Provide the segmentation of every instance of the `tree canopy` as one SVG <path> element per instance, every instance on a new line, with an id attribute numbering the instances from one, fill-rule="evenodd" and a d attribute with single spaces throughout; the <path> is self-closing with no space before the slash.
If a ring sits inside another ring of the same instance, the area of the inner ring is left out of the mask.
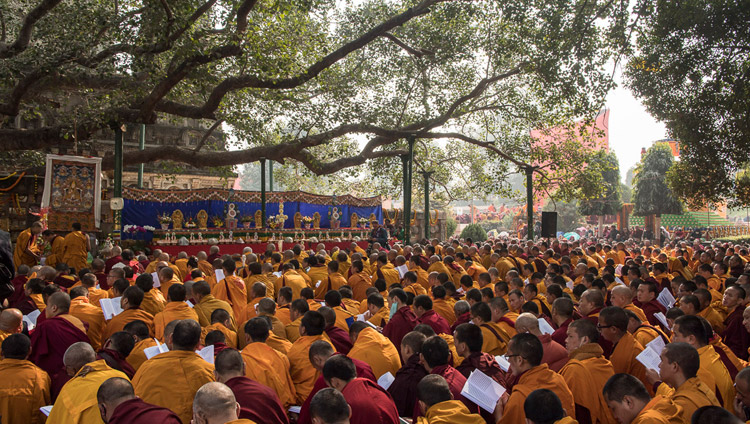
<path id="1" fill-rule="evenodd" d="M 679 214 L 683 212 L 682 203 L 675 196 L 667 185 L 666 174 L 674 163 L 674 158 L 670 147 L 665 143 L 655 143 L 646 153 L 637 167 L 635 172 L 633 189 L 634 215 L 639 216 L 670 214 Z"/>
<path id="2" fill-rule="evenodd" d="M 637 53 L 631 60 L 625 73 L 628 84 L 637 96 L 641 98 L 652 115 L 665 123 L 671 136 L 680 141 L 680 161 L 671 174 L 670 182 L 678 195 L 690 202 L 691 206 L 703 206 L 728 200 L 732 203 L 748 204 L 747 200 L 738 199 L 737 195 L 744 192 L 736 176 L 737 171 L 746 166 L 750 150 L 750 1 L 702 0 L 673 1 L 663 0 L 640 0 L 634 10 L 639 15 L 636 41 Z"/>
<path id="3" fill-rule="evenodd" d="M 614 152 L 598 151 L 592 161 L 587 164 L 588 172 L 581 175 L 596 175 L 600 176 L 604 186 L 603 190 L 600 188 L 587 181 L 580 185 L 582 194 L 579 206 L 580 213 L 584 215 L 595 215 L 600 216 L 616 214 L 620 210 L 622 205 L 621 194 L 621 187 L 619 166 L 619 162 Z M 587 195 L 589 191 L 593 191 L 593 195 Z M 599 184 L 595 180 L 594 184 Z"/>

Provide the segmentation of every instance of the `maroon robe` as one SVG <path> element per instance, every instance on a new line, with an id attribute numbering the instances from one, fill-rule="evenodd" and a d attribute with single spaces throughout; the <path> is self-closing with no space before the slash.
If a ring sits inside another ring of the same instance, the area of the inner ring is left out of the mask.
<path id="1" fill-rule="evenodd" d="M 468 379 L 472 371 L 478 370 L 485 374 L 500 384 L 505 387 L 506 385 L 504 373 L 493 356 L 487 353 L 481 352 L 474 352 L 464 359 L 460 365 L 456 369 Z M 487 423 L 494 423 L 495 421 L 492 414 L 481 408 L 480 413 Z"/>
<path id="2" fill-rule="evenodd" d="M 22 292 L 22 297 L 15 302 L 9 305 L 12 307 L 20 310 L 23 315 L 27 315 L 32 312 L 39 309 L 38 308 L 35 301 L 25 294 L 25 292 Z M 40 315 L 39 318 L 43 318 Z M 42 315 L 44 314 L 42 311 Z"/>
<path id="3" fill-rule="evenodd" d="M 747 349 L 750 344 L 750 335 L 743 324 L 742 325 L 744 308 L 742 306 L 738 306 L 730 313 L 724 321 L 725 328 L 721 335 L 724 342 L 738 358 L 747 361 L 748 359 L 748 353 Z"/>
<path id="4" fill-rule="evenodd" d="M 52 282 L 63 288 L 63 291 L 68 291 L 65 289 L 68 289 L 78 282 L 78 278 L 76 276 L 65 273 L 62 273 L 56 277 Z"/>
<path id="5" fill-rule="evenodd" d="M 450 328 L 450 326 L 445 318 L 438 314 L 434 310 L 430 310 L 426 312 L 420 317 L 416 319 L 419 324 L 427 324 L 434 330 L 436 334 L 447 334 L 452 335 Z"/>
<path id="6" fill-rule="evenodd" d="M 573 322 L 573 318 L 569 318 L 560 325 L 551 335 L 552 339 L 563 346 L 565 346 L 565 340 L 567 337 L 567 330 L 569 325 Z"/>
<path id="7" fill-rule="evenodd" d="M 393 381 L 388 390 L 395 402 L 400 416 L 407 417 L 412 414 L 414 406 L 417 402 L 418 398 L 417 386 L 423 377 L 427 375 L 427 371 L 423 367 L 420 362 L 419 354 L 413 354 L 397 372 Z"/>
<path id="8" fill-rule="evenodd" d="M 348 333 L 344 330 L 334 325 L 332 325 L 325 329 L 325 332 L 328 336 L 337 352 L 347 355 L 353 346 L 350 338 Z"/>
<path id="9" fill-rule="evenodd" d="M 108 366 L 114 369 L 121 371 L 127 375 L 131 381 L 135 373 L 135 371 L 131 365 L 126 361 L 126 357 L 119 352 L 115 350 L 111 349 L 101 349 L 97 354 L 97 359 L 104 359 Z"/>
<path id="10" fill-rule="evenodd" d="M 663 327 L 659 320 L 655 316 L 655 314 L 660 312 L 664 314 L 666 313 L 666 308 L 660 303 L 654 299 L 639 306 L 643 311 L 646 316 L 649 323 L 653 326 L 657 326 L 664 331 L 669 331 L 669 329 Z"/>
<path id="11" fill-rule="evenodd" d="M 213 344 L 214 348 L 214 357 L 215 357 L 222 351 L 229 348 L 225 343 L 221 342 L 217 342 Z"/>
<path id="12" fill-rule="evenodd" d="M 417 318 L 414 314 L 409 306 L 403 306 L 400 310 L 399 308 L 383 329 L 382 334 L 389 338 L 399 352 L 401 352 L 400 345 L 401 345 L 401 341 L 406 334 L 412 331 L 417 324 Z"/>
<path id="13" fill-rule="evenodd" d="M 14 287 L 14 292 L 11 296 L 7 298 L 8 304 L 12 306 L 18 302 L 20 302 L 25 296 L 25 285 L 28 280 L 28 277 L 24 275 L 18 275 L 10 281 Z"/>
<path id="14" fill-rule="evenodd" d="M 213 264 L 213 261 L 216 259 L 221 257 L 221 254 L 219 253 L 215 253 L 208 255 L 207 260 L 208 263 Z"/>
<path id="15" fill-rule="evenodd" d="M 443 376 L 449 385 L 454 400 L 460 400 L 468 408 L 471 413 L 479 413 L 479 407 L 471 401 L 464 397 L 461 392 L 466 382 L 467 378 L 456 369 L 449 365 L 439 365 L 441 366 L 434 367 L 431 373 Z M 413 422 L 416 422 L 418 417 L 422 415 L 417 402 L 414 406 Z"/>
<path id="16" fill-rule="evenodd" d="M 57 316 L 38 323 L 36 327 L 31 333 L 31 352 L 29 360 L 47 373 L 51 377 L 53 401 L 69 377 L 65 371 L 63 361 L 64 352 L 74 343 L 81 342 L 90 343 L 89 336 L 64 318 Z"/>
<path id="17" fill-rule="evenodd" d="M 453 334 L 458 326 L 462 324 L 467 323 L 471 320 L 471 317 L 470 312 L 467 312 L 463 314 L 457 317 L 457 318 L 453 325 L 451 325 L 450 330 L 450 334 Z"/>
<path id="18" fill-rule="evenodd" d="M 352 415 L 349 422 L 353 424 L 390 424 L 399 422 L 399 416 L 398 411 L 390 394 L 376 383 L 368 379 L 360 378 L 355 378 L 346 385 L 341 392 L 351 408 Z"/>
<path id="19" fill-rule="evenodd" d="M 241 408 L 239 416 L 240 419 L 248 419 L 258 424 L 288 424 L 289 420 L 276 392 L 264 385 L 243 376 L 230 379 L 225 383 L 232 391 Z"/>
<path id="20" fill-rule="evenodd" d="M 328 387 L 324 379 L 322 373 L 316 381 L 310 394 L 301 407 L 299 416 L 297 420 L 297 424 L 311 424 L 311 418 L 309 412 L 310 403 L 314 395 L 321 390 Z M 377 378 L 375 377 L 370 365 L 363 361 L 351 358 L 355 366 L 357 377 L 358 378 L 368 379 L 374 382 L 377 382 Z M 337 352 L 333 355 L 340 355 L 341 353 Z"/>
<path id="21" fill-rule="evenodd" d="M 602 347 L 604 354 L 605 358 L 609 359 L 609 356 L 613 353 L 614 346 L 611 342 L 603 337 L 599 337 L 599 338 L 597 343 Z M 598 315 L 601 311 L 602 308 L 596 308 L 583 318 L 588 320 L 597 325 L 599 320 Z M 565 346 L 565 344 L 562 345 Z"/>
<path id="22" fill-rule="evenodd" d="M 105 268 L 104 272 L 108 274 L 109 272 L 113 267 L 115 265 L 122 262 L 122 257 L 118 255 L 108 259 L 105 262 Z"/>
<path id="23" fill-rule="evenodd" d="M 178 416 L 169 409 L 150 404 L 143 401 L 139 398 L 134 398 L 121 403 L 115 408 L 114 412 L 108 421 L 109 424 L 144 424 L 148 423 L 171 424 L 183 424 Z"/>
<path id="24" fill-rule="evenodd" d="M 107 281 L 107 273 L 95 273 L 94 275 L 97 277 L 99 288 L 103 290 L 109 290 L 110 287 Z"/>

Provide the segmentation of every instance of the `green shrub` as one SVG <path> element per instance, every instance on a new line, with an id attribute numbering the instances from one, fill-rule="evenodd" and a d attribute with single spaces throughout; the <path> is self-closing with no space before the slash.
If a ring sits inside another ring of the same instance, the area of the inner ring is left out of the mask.
<path id="1" fill-rule="evenodd" d="M 473 242 L 484 242 L 487 238 L 487 234 L 485 230 L 478 224 L 468 224 L 462 231 L 460 237 L 464 239 L 471 238 Z"/>
<path id="2" fill-rule="evenodd" d="M 453 218 L 449 216 L 446 220 L 446 233 L 448 237 L 453 236 L 456 231 L 456 229 L 458 225 L 457 221 Z"/>

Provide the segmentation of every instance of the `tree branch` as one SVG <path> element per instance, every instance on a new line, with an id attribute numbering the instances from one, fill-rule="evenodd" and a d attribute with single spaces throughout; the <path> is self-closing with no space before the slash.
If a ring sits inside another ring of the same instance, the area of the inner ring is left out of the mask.
<path id="1" fill-rule="evenodd" d="M 27 48 L 30 41 L 34 25 L 44 16 L 61 2 L 61 0 L 43 0 L 40 4 L 29 12 L 24 19 L 23 24 L 19 32 L 18 37 L 14 43 L 7 45 L 4 43 L 0 44 L 0 59 L 5 59 L 13 57 L 22 52 Z"/>
<path id="2" fill-rule="evenodd" d="M 402 41 L 394 35 L 387 32 L 381 35 L 381 36 L 390 40 L 395 44 L 403 49 L 408 53 L 419 58 L 425 55 L 434 55 L 434 52 L 427 49 L 419 48 L 414 48 L 408 45 Z"/>
<path id="3" fill-rule="evenodd" d="M 200 151 L 209 137 L 215 130 L 217 128 L 224 122 L 223 119 L 220 119 L 215 122 L 204 134 L 194 150 L 196 153 Z"/>

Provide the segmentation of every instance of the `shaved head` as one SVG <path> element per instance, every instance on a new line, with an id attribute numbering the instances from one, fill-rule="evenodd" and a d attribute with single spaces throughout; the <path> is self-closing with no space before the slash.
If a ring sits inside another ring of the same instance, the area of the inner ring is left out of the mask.
<path id="1" fill-rule="evenodd" d="M 516 320 L 515 327 L 518 333 L 522 333 L 527 332 L 531 332 L 539 329 L 539 323 L 537 318 L 533 314 L 529 313 L 521 313 Z"/>
<path id="2" fill-rule="evenodd" d="M 17 333 L 21 331 L 22 324 L 23 314 L 19 309 L 11 308 L 0 312 L 0 330 L 7 332 L 13 333 Z"/>
<path id="3" fill-rule="evenodd" d="M 110 403 L 110 402 L 119 404 L 123 401 L 133 399 L 135 398 L 134 390 L 132 384 L 126 379 L 119 377 L 113 377 L 102 383 L 97 392 L 97 401 L 100 403 Z"/>
<path id="4" fill-rule="evenodd" d="M 48 297 L 47 302 L 47 307 L 48 313 L 52 307 L 57 307 L 56 315 L 65 314 L 69 312 L 71 301 L 69 295 L 66 293 L 61 291 L 52 294 Z"/>
<path id="5" fill-rule="evenodd" d="M 65 352 L 63 358 L 63 362 L 66 367 L 71 367 L 77 371 L 85 365 L 92 362 L 96 361 L 96 353 L 89 343 L 83 342 L 78 342 L 71 345 Z"/>
<path id="6" fill-rule="evenodd" d="M 196 393 L 193 403 L 193 411 L 194 417 L 202 417 L 207 423 L 209 418 L 217 422 L 237 420 L 239 406 L 231 389 L 223 383 L 211 382 L 202 386 Z"/>

